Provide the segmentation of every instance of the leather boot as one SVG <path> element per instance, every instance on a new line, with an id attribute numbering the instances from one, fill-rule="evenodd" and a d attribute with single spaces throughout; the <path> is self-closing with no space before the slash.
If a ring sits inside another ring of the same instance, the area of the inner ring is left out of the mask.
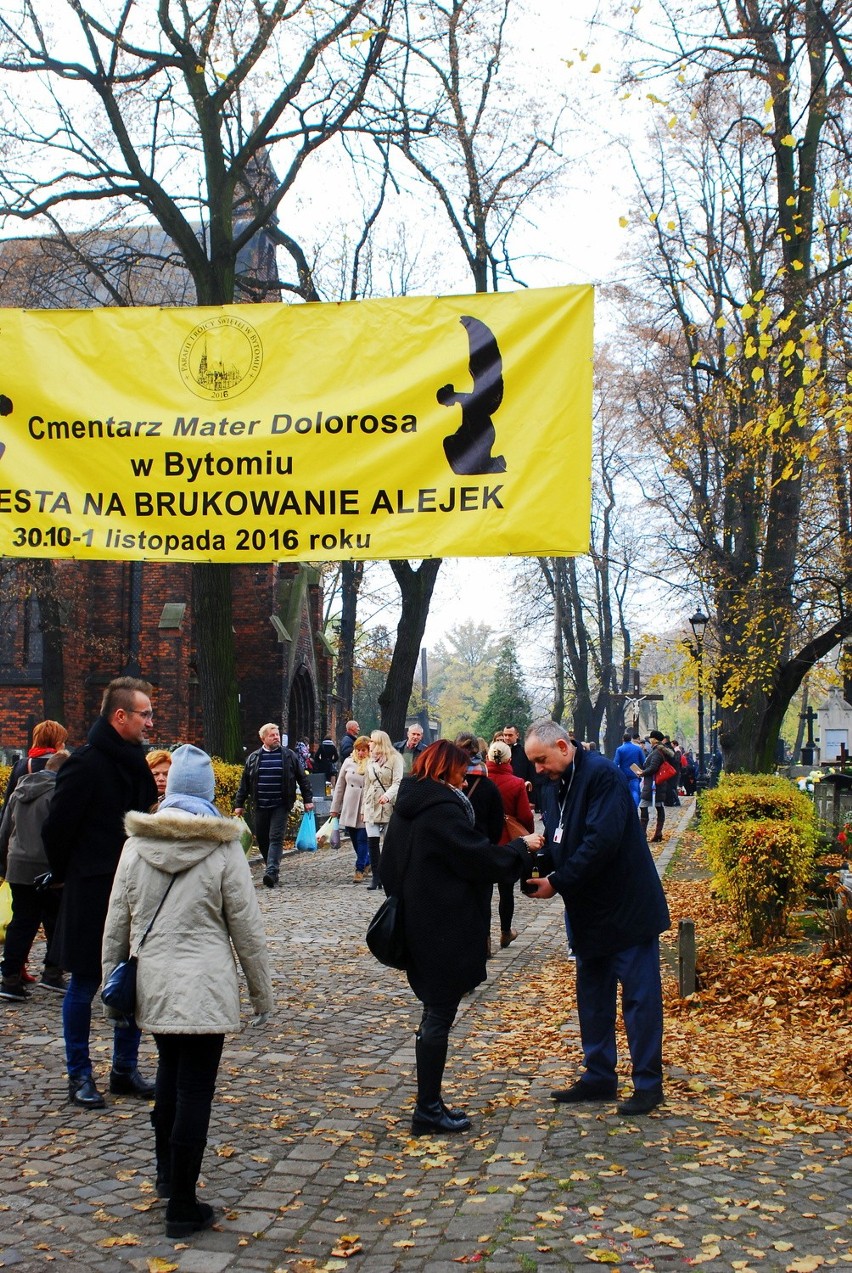
<path id="1" fill-rule="evenodd" d="M 647 831 L 649 823 L 649 813 L 648 808 L 640 808 L 639 812 L 640 820 L 640 824 L 644 833 L 647 835 Z"/>
<path id="2" fill-rule="evenodd" d="M 157 1196 L 162 1199 L 169 1199 L 171 1191 L 171 1132 L 174 1120 L 174 1110 L 168 1111 L 156 1105 L 150 1114 L 151 1123 L 154 1130 L 155 1139 L 156 1183 Z"/>
<path id="3" fill-rule="evenodd" d="M 168 1238 L 184 1238 L 213 1225 L 214 1213 L 212 1207 L 197 1200 L 196 1187 L 206 1142 L 186 1144 L 171 1143 L 171 1192 L 166 1211 L 165 1233 Z"/>
<path id="4" fill-rule="evenodd" d="M 441 1087 L 447 1052 L 447 1044 L 427 1044 L 418 1031 L 415 1040 L 418 1096 L 412 1119 L 412 1133 L 416 1135 L 438 1132 L 450 1133 L 463 1132 L 471 1127 L 470 1121 L 463 1111 L 450 1109 L 446 1106 L 441 1098 Z"/>
<path id="5" fill-rule="evenodd" d="M 371 872 L 372 876 L 371 882 L 368 886 L 369 891 L 379 890 L 382 888 L 379 876 L 379 869 L 381 853 L 380 843 L 380 837 L 369 837 L 368 841 Z"/>
<path id="6" fill-rule="evenodd" d="M 650 843 L 657 843 L 662 841 L 663 837 L 663 830 L 665 815 L 664 810 L 662 806 L 658 806 L 657 811 L 657 820 L 655 832 L 651 839 Z"/>

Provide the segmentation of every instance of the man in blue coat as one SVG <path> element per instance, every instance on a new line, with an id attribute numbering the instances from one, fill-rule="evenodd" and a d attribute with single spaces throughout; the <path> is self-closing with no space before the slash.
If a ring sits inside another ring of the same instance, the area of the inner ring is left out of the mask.
<path id="1" fill-rule="evenodd" d="M 641 768 L 644 764 L 646 758 L 642 748 L 630 733 L 624 732 L 622 743 L 616 750 L 613 758 L 613 762 L 627 780 L 635 804 L 638 808 L 641 790 L 641 781 L 631 767 L 635 765 Z"/>
<path id="2" fill-rule="evenodd" d="M 632 1063 L 634 1093 L 617 1108 L 624 1115 L 647 1114 L 662 1101 L 662 1044 L 663 1018 L 658 935 L 669 927 L 670 919 L 664 893 L 625 779 L 611 760 L 573 744 L 566 731 L 548 719 L 530 727 L 524 747 L 537 772 L 551 780 L 545 790 L 543 821 L 554 868 L 546 877 L 529 883 L 529 893 L 540 898 L 562 896 L 576 956 L 578 1013 L 586 1073 L 569 1088 L 553 1092 L 555 1101 L 567 1103 L 614 1099 L 617 1093 L 616 1011 L 618 982 L 622 987 L 622 1009 Z"/>

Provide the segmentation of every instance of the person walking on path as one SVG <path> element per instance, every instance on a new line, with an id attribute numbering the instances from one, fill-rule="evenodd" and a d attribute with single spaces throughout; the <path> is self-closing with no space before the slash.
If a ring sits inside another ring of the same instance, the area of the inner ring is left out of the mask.
<path id="1" fill-rule="evenodd" d="M 370 890 L 377 890 L 382 887 L 379 869 L 380 865 L 382 840 L 391 817 L 400 782 L 403 776 L 403 760 L 386 732 L 377 729 L 371 734 L 370 759 L 365 770 L 364 798 L 363 807 L 368 840 L 371 875 Z"/>
<path id="2" fill-rule="evenodd" d="M 62 750 L 48 755 L 43 769 L 22 775 L 4 809 L 0 829 L 0 876 L 8 881 L 12 896 L 12 917 L 6 932 L 3 959 L 0 965 L 0 998 L 25 1002 L 31 995 L 23 984 L 22 971 L 29 957 L 31 946 L 41 924 L 44 928 L 47 946 L 40 986 L 64 994 L 67 987 L 61 968 L 53 962 L 56 923 L 60 904 L 59 889 L 37 887 L 35 881 L 49 871 L 41 834 L 55 786 L 57 772 L 69 758 L 69 752 Z"/>
<path id="3" fill-rule="evenodd" d="M 369 865 L 369 842 L 364 819 L 363 804 L 365 774 L 370 755 L 370 739 L 362 735 L 356 739 L 350 756 L 344 761 L 336 782 L 331 804 L 330 815 L 339 818 L 352 843 L 356 856 L 353 882 L 360 884 Z"/>
<path id="4" fill-rule="evenodd" d="M 58 722 L 50 719 L 39 722 L 33 729 L 32 742 L 26 756 L 17 761 L 12 767 L 7 784 L 3 800 L 3 809 L 7 807 L 11 796 L 19 780 L 26 774 L 31 774 L 44 769 L 50 756 L 65 748 L 68 735 L 66 728 Z"/>
<path id="5" fill-rule="evenodd" d="M 506 821 L 507 817 L 515 818 L 531 834 L 534 830 L 534 816 L 529 800 L 525 782 L 512 772 L 510 747 L 504 742 L 495 742 L 489 747 L 487 765 L 488 776 L 496 786 L 501 799 L 503 811 L 503 827 L 497 842 L 501 845 L 509 843 L 512 838 Z M 501 933 L 500 942 L 501 948 L 506 948 L 517 938 L 517 931 L 512 927 L 515 905 L 515 884 L 502 882 L 498 886 L 498 909 Z"/>
<path id="6" fill-rule="evenodd" d="M 639 805 L 641 789 L 641 779 L 633 769 L 634 764 L 641 768 L 645 762 L 645 755 L 641 747 L 633 739 L 631 733 L 625 732 L 622 742 L 615 752 L 613 761 L 627 781 L 637 807 Z"/>
<path id="7" fill-rule="evenodd" d="M 58 774 L 42 836 L 53 884 L 63 886 L 52 962 L 71 973 L 63 1004 L 63 1020 L 70 1102 L 85 1109 L 102 1109 L 106 1103 L 94 1080 L 90 1054 L 91 1006 L 101 980 L 101 943 L 112 884 L 125 838 L 124 816 L 129 810 L 147 811 L 157 799 L 157 786 L 144 757 L 143 742 L 153 720 L 148 682 L 126 676 L 111 681 L 103 695 L 101 713 L 89 731 L 87 745 L 73 753 Z M 151 1099 L 155 1088 L 138 1071 L 139 1030 L 135 1022 L 115 1026 L 109 1092 Z"/>
<path id="8" fill-rule="evenodd" d="M 334 743 L 330 737 L 326 737 L 317 748 L 313 758 L 314 772 L 324 774 L 327 783 L 330 783 L 337 770 L 339 755 Z"/>
<path id="9" fill-rule="evenodd" d="M 132 953 L 137 951 L 136 1019 L 140 1027 L 153 1033 L 159 1055 L 153 1115 L 158 1195 L 168 1199 L 164 1232 L 171 1238 L 184 1238 L 213 1224 L 213 1208 L 197 1200 L 196 1187 L 206 1144 L 216 1079 L 226 1033 L 240 1030 L 240 993 L 234 958 L 235 951 L 246 977 L 256 1025 L 264 1024 L 274 1004 L 263 922 L 240 838 L 241 823 L 224 817 L 213 804 L 214 776 L 209 755 L 188 743 L 173 752 L 165 798 L 156 813 L 128 813 L 125 824 L 128 836 L 114 880 L 104 934 L 102 956 L 104 977 Z"/>
<path id="10" fill-rule="evenodd" d="M 543 836 L 531 835 L 498 848 L 475 829 L 472 806 L 461 790 L 470 757 L 448 740 L 438 740 L 416 758 L 411 776 L 403 779 L 386 838 L 381 865 L 382 884 L 388 893 L 403 899 L 408 984 L 422 1004 L 421 1020 L 415 1039 L 417 1098 L 411 1128 L 413 1135 L 465 1132 L 471 1125 L 466 1113 L 446 1107 L 441 1095 L 449 1035 L 462 996 L 486 979 L 486 943 L 490 922 L 490 897 L 494 882 L 513 882 L 528 873 L 531 852 L 540 846 Z"/>
<path id="11" fill-rule="evenodd" d="M 656 776 L 664 761 L 672 762 L 673 753 L 664 745 L 664 736 L 660 731 L 651 730 L 649 736 L 651 746 L 638 775 L 643 780 L 639 808 L 641 826 L 646 834 L 649 823 L 649 809 L 656 807 L 656 827 L 650 842 L 655 843 L 662 841 L 665 818 L 665 800 L 667 783 L 657 781 Z"/>
<path id="12" fill-rule="evenodd" d="M 568 1103 L 614 1099 L 617 1093 L 616 1009 L 618 983 L 622 989 L 622 1010 L 632 1064 L 633 1094 L 618 1106 L 619 1114 L 646 1115 L 663 1100 L 662 1052 L 663 1016 L 658 935 L 669 927 L 670 918 L 663 890 L 627 785 L 613 761 L 577 746 L 557 723 L 547 720 L 532 725 L 526 737 L 526 752 L 537 771 L 546 775 L 544 823 L 554 868 L 546 877 L 530 882 L 526 890 L 538 899 L 560 895 L 566 910 L 576 962 L 576 996 L 585 1072 L 571 1087 L 552 1092 L 554 1101 Z"/>
<path id="13" fill-rule="evenodd" d="M 360 735 L 360 724 L 355 720 L 348 720 L 345 727 L 345 732 L 339 743 L 338 752 L 341 764 L 351 755 L 354 747 L 355 741 Z"/>
<path id="14" fill-rule="evenodd" d="M 415 722 L 407 727 L 407 735 L 405 739 L 399 741 L 394 745 L 396 750 L 403 758 L 404 773 L 407 775 L 411 772 L 414 761 L 425 749 L 426 745 L 423 741 L 423 729 L 419 722 Z"/>
<path id="15" fill-rule="evenodd" d="M 282 746 L 279 727 L 271 721 L 260 728 L 261 747 L 247 757 L 234 805 L 234 816 L 243 816 L 247 801 L 251 800 L 254 822 L 254 833 L 266 868 L 262 883 L 268 888 L 275 888 L 278 882 L 287 822 L 295 801 L 297 784 L 302 794 L 305 811 L 313 809 L 313 797 L 310 783 L 295 752 Z"/>

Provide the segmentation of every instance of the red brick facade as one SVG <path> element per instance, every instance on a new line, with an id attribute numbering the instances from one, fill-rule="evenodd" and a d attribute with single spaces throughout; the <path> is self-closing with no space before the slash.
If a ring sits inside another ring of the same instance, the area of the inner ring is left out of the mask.
<path id="1" fill-rule="evenodd" d="M 155 720 L 150 741 L 163 746 L 187 741 L 204 745 L 203 722 L 196 675 L 191 566 L 184 564 L 95 562 L 55 562 L 63 603 L 64 720 L 72 747 L 82 742 L 98 710 L 105 684 L 119 674 L 141 675 L 152 683 Z M 243 743 L 250 748 L 256 745 L 258 726 L 268 720 L 279 722 L 293 743 L 298 737 L 319 738 L 325 728 L 331 669 L 331 655 L 321 635 L 322 592 L 315 572 L 300 566 L 239 565 L 232 569 L 233 609 Z M 7 587 L 0 630 L 0 747 L 18 752 L 28 745 L 33 725 L 44 717 L 39 619 L 35 602 Z"/>

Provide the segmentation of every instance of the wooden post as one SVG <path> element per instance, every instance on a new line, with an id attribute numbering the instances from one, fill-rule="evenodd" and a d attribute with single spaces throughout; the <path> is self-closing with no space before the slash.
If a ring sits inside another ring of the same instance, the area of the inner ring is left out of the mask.
<path id="1" fill-rule="evenodd" d="M 680 995 L 683 999 L 696 991 L 696 950 L 695 927 L 693 920 L 679 920 L 678 931 L 678 968 L 679 990 Z"/>

